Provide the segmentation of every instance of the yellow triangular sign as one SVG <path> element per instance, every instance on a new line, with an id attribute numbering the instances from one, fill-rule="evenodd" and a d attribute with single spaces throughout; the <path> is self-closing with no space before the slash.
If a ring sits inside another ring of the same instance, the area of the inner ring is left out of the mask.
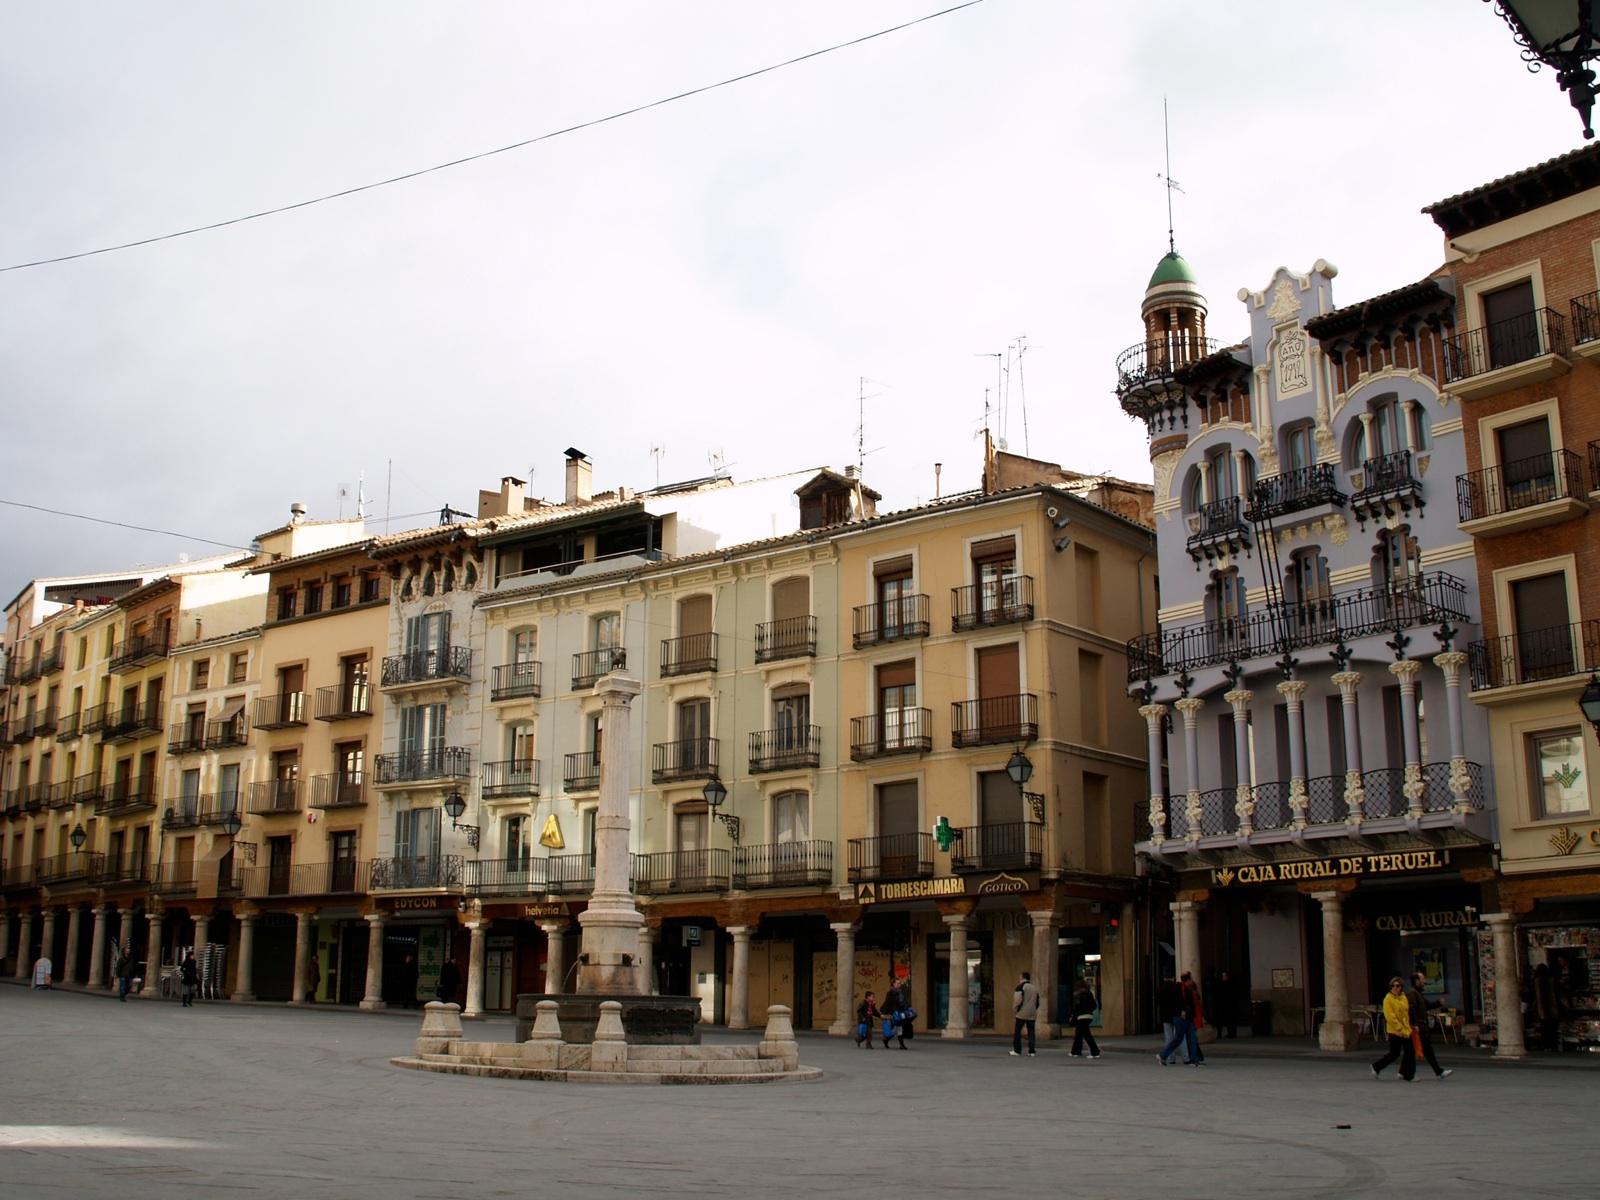
<path id="1" fill-rule="evenodd" d="M 561 849 L 565 847 L 565 843 L 557 815 L 552 812 L 547 818 L 540 837 L 540 844 L 548 848 Z"/>

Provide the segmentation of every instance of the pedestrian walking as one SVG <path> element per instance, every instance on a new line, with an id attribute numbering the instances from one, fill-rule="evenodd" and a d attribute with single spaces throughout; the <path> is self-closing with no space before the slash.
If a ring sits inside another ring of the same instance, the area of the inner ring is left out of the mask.
<path id="1" fill-rule="evenodd" d="M 1427 977 L 1420 971 L 1415 971 L 1412 977 L 1412 986 L 1405 991 L 1412 1030 L 1413 1052 L 1427 1062 L 1437 1078 L 1444 1079 L 1453 1073 L 1453 1069 L 1441 1068 L 1428 1034 L 1427 1021 L 1428 1002 L 1422 990 Z"/>
<path id="2" fill-rule="evenodd" d="M 1201 1061 L 1196 1030 L 1199 1018 L 1199 990 L 1194 987 L 1190 973 L 1184 972 L 1178 984 L 1179 1007 L 1173 1021 L 1173 1033 L 1158 1053 L 1158 1062 L 1163 1066 L 1170 1065 L 1170 1057 L 1180 1045 L 1184 1047 L 1185 1055 L 1184 1064 L 1190 1066 L 1199 1066 Z"/>
<path id="3" fill-rule="evenodd" d="M 1537 1023 L 1539 1041 L 1542 1049 L 1550 1051 L 1559 1050 L 1558 1030 L 1560 1009 L 1556 995 L 1555 978 L 1547 962 L 1534 965 L 1532 976 L 1531 999 L 1531 1012 Z"/>
<path id="4" fill-rule="evenodd" d="M 1218 1037 L 1236 1038 L 1241 1005 L 1239 991 L 1229 972 L 1225 970 L 1219 973 L 1213 985 L 1209 1007 L 1212 1020 L 1218 1032 Z"/>
<path id="5" fill-rule="evenodd" d="M 454 960 L 448 959 L 442 964 L 436 984 L 435 992 L 437 1000 L 447 1003 L 456 1002 L 461 980 L 460 971 Z"/>
<path id="6" fill-rule="evenodd" d="M 1410 1006 L 1406 997 L 1403 980 L 1397 976 L 1391 979 L 1382 1007 L 1388 1041 L 1388 1052 L 1369 1067 L 1374 1076 L 1379 1079 L 1383 1070 L 1398 1059 L 1400 1078 L 1409 1082 L 1415 1078 L 1415 1059 L 1411 1033 Z"/>
<path id="7" fill-rule="evenodd" d="M 1202 993 L 1198 983 L 1189 972 L 1184 972 L 1180 977 L 1180 988 L 1183 989 L 1192 1008 L 1192 1029 L 1188 1044 L 1191 1056 L 1196 1065 L 1203 1065 L 1206 1059 L 1200 1044 L 1199 1035 L 1205 1024 L 1206 1016 Z"/>
<path id="8" fill-rule="evenodd" d="M 36 989 L 53 989 L 53 964 L 49 957 L 42 953 L 35 962 L 32 975 L 32 987 Z"/>
<path id="9" fill-rule="evenodd" d="M 179 970 L 182 995 L 182 1006 L 191 1007 L 198 996 L 200 987 L 200 974 L 199 967 L 192 949 L 187 952 Z"/>
<path id="10" fill-rule="evenodd" d="M 1022 1052 L 1022 1036 L 1025 1029 L 1027 1034 L 1027 1056 L 1036 1056 L 1035 1038 L 1036 1022 L 1040 1004 L 1040 997 L 1037 987 L 1031 982 L 1031 972 L 1023 971 L 1020 976 L 1014 995 L 1014 1019 L 1013 1045 L 1010 1056 L 1020 1056 Z"/>
<path id="11" fill-rule="evenodd" d="M 307 974 L 308 984 L 307 992 L 304 998 L 307 1003 L 315 1003 L 320 986 L 321 980 L 320 960 L 314 950 L 308 962 L 308 970 Z"/>
<path id="12" fill-rule="evenodd" d="M 899 1048 L 907 1049 L 906 1040 L 910 1033 L 909 1026 L 915 1014 L 910 1005 L 908 990 L 903 985 L 897 984 L 890 988 L 881 1006 L 883 1041 L 884 1048 L 889 1048 L 889 1041 L 897 1037 Z"/>
<path id="13" fill-rule="evenodd" d="M 867 1048 L 872 1048 L 872 1037 L 874 1024 L 880 1016 L 874 992 L 868 990 L 856 1011 L 858 1021 L 856 1033 L 856 1043 L 859 1047 L 863 1045 Z"/>
<path id="14" fill-rule="evenodd" d="M 134 964 L 130 953 L 125 947 L 120 953 L 115 964 L 115 972 L 118 982 L 119 1001 L 125 1002 L 132 988 L 134 973 Z"/>
<path id="15" fill-rule="evenodd" d="M 1099 1007 L 1099 1003 L 1087 980 L 1081 980 L 1071 999 L 1071 1015 L 1075 1032 L 1071 1052 L 1072 1057 L 1086 1057 L 1097 1060 L 1101 1055 L 1091 1030 L 1094 1014 Z"/>
<path id="16" fill-rule="evenodd" d="M 1182 997 L 1179 985 L 1175 977 L 1169 971 L 1156 989 L 1155 1000 L 1157 1015 L 1163 1026 L 1163 1046 L 1173 1040 L 1175 1022 L 1182 1008 Z"/>

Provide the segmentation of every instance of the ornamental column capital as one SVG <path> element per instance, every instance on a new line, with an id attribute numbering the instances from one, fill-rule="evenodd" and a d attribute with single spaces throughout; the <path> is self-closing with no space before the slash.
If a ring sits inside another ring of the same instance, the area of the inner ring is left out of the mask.
<path id="1" fill-rule="evenodd" d="M 1333 683 L 1339 688 L 1342 694 L 1353 694 L 1363 678 L 1360 672 L 1346 670 L 1333 674 L 1331 678 Z"/>
<path id="2" fill-rule="evenodd" d="M 1247 709 L 1250 702 L 1253 698 L 1253 693 L 1247 689 L 1235 689 L 1225 694 L 1224 698 L 1233 708 L 1236 715 L 1242 715 Z"/>
<path id="3" fill-rule="evenodd" d="M 1388 670 L 1403 686 L 1414 684 L 1415 680 L 1421 669 L 1421 664 L 1418 660 L 1408 659 L 1389 664 Z"/>
<path id="4" fill-rule="evenodd" d="M 1206 702 L 1202 697 L 1185 697 L 1176 700 L 1174 706 L 1183 716 L 1186 723 L 1192 722 L 1204 707 Z"/>
<path id="5" fill-rule="evenodd" d="M 1160 721 L 1166 714 L 1168 710 L 1167 705 L 1160 703 L 1151 703 L 1140 706 L 1138 713 L 1145 718 L 1148 723 L 1153 725 Z"/>
<path id="6" fill-rule="evenodd" d="M 1309 685 L 1307 680 L 1288 680 L 1276 684 L 1278 693 L 1283 696 L 1290 707 L 1298 707 L 1301 703 Z"/>
<path id="7" fill-rule="evenodd" d="M 1446 675 L 1448 683 L 1458 679 L 1460 670 L 1468 662 L 1468 656 L 1464 651 L 1452 650 L 1435 655 L 1432 660 Z"/>

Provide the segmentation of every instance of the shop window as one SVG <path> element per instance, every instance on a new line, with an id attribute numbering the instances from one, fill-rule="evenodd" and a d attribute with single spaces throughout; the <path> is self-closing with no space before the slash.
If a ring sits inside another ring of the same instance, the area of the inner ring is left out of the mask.
<path id="1" fill-rule="evenodd" d="M 1590 810 L 1589 790 L 1581 731 L 1577 727 L 1528 735 L 1527 742 L 1535 818 L 1549 818 L 1588 814 Z"/>

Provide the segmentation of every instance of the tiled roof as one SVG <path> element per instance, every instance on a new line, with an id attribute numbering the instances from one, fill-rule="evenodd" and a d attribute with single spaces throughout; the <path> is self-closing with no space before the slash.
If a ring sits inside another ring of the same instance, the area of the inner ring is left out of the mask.
<path id="1" fill-rule="evenodd" d="M 1421 211 L 1432 218 L 1448 237 L 1455 237 L 1477 228 L 1524 213 L 1600 185 L 1600 142 L 1577 149 L 1425 206 Z"/>
<path id="2" fill-rule="evenodd" d="M 1319 339 L 1358 329 L 1369 323 L 1426 305 L 1449 302 L 1452 298 L 1438 280 L 1430 277 L 1372 297 L 1364 301 L 1327 312 L 1306 322 L 1306 331 Z"/>

